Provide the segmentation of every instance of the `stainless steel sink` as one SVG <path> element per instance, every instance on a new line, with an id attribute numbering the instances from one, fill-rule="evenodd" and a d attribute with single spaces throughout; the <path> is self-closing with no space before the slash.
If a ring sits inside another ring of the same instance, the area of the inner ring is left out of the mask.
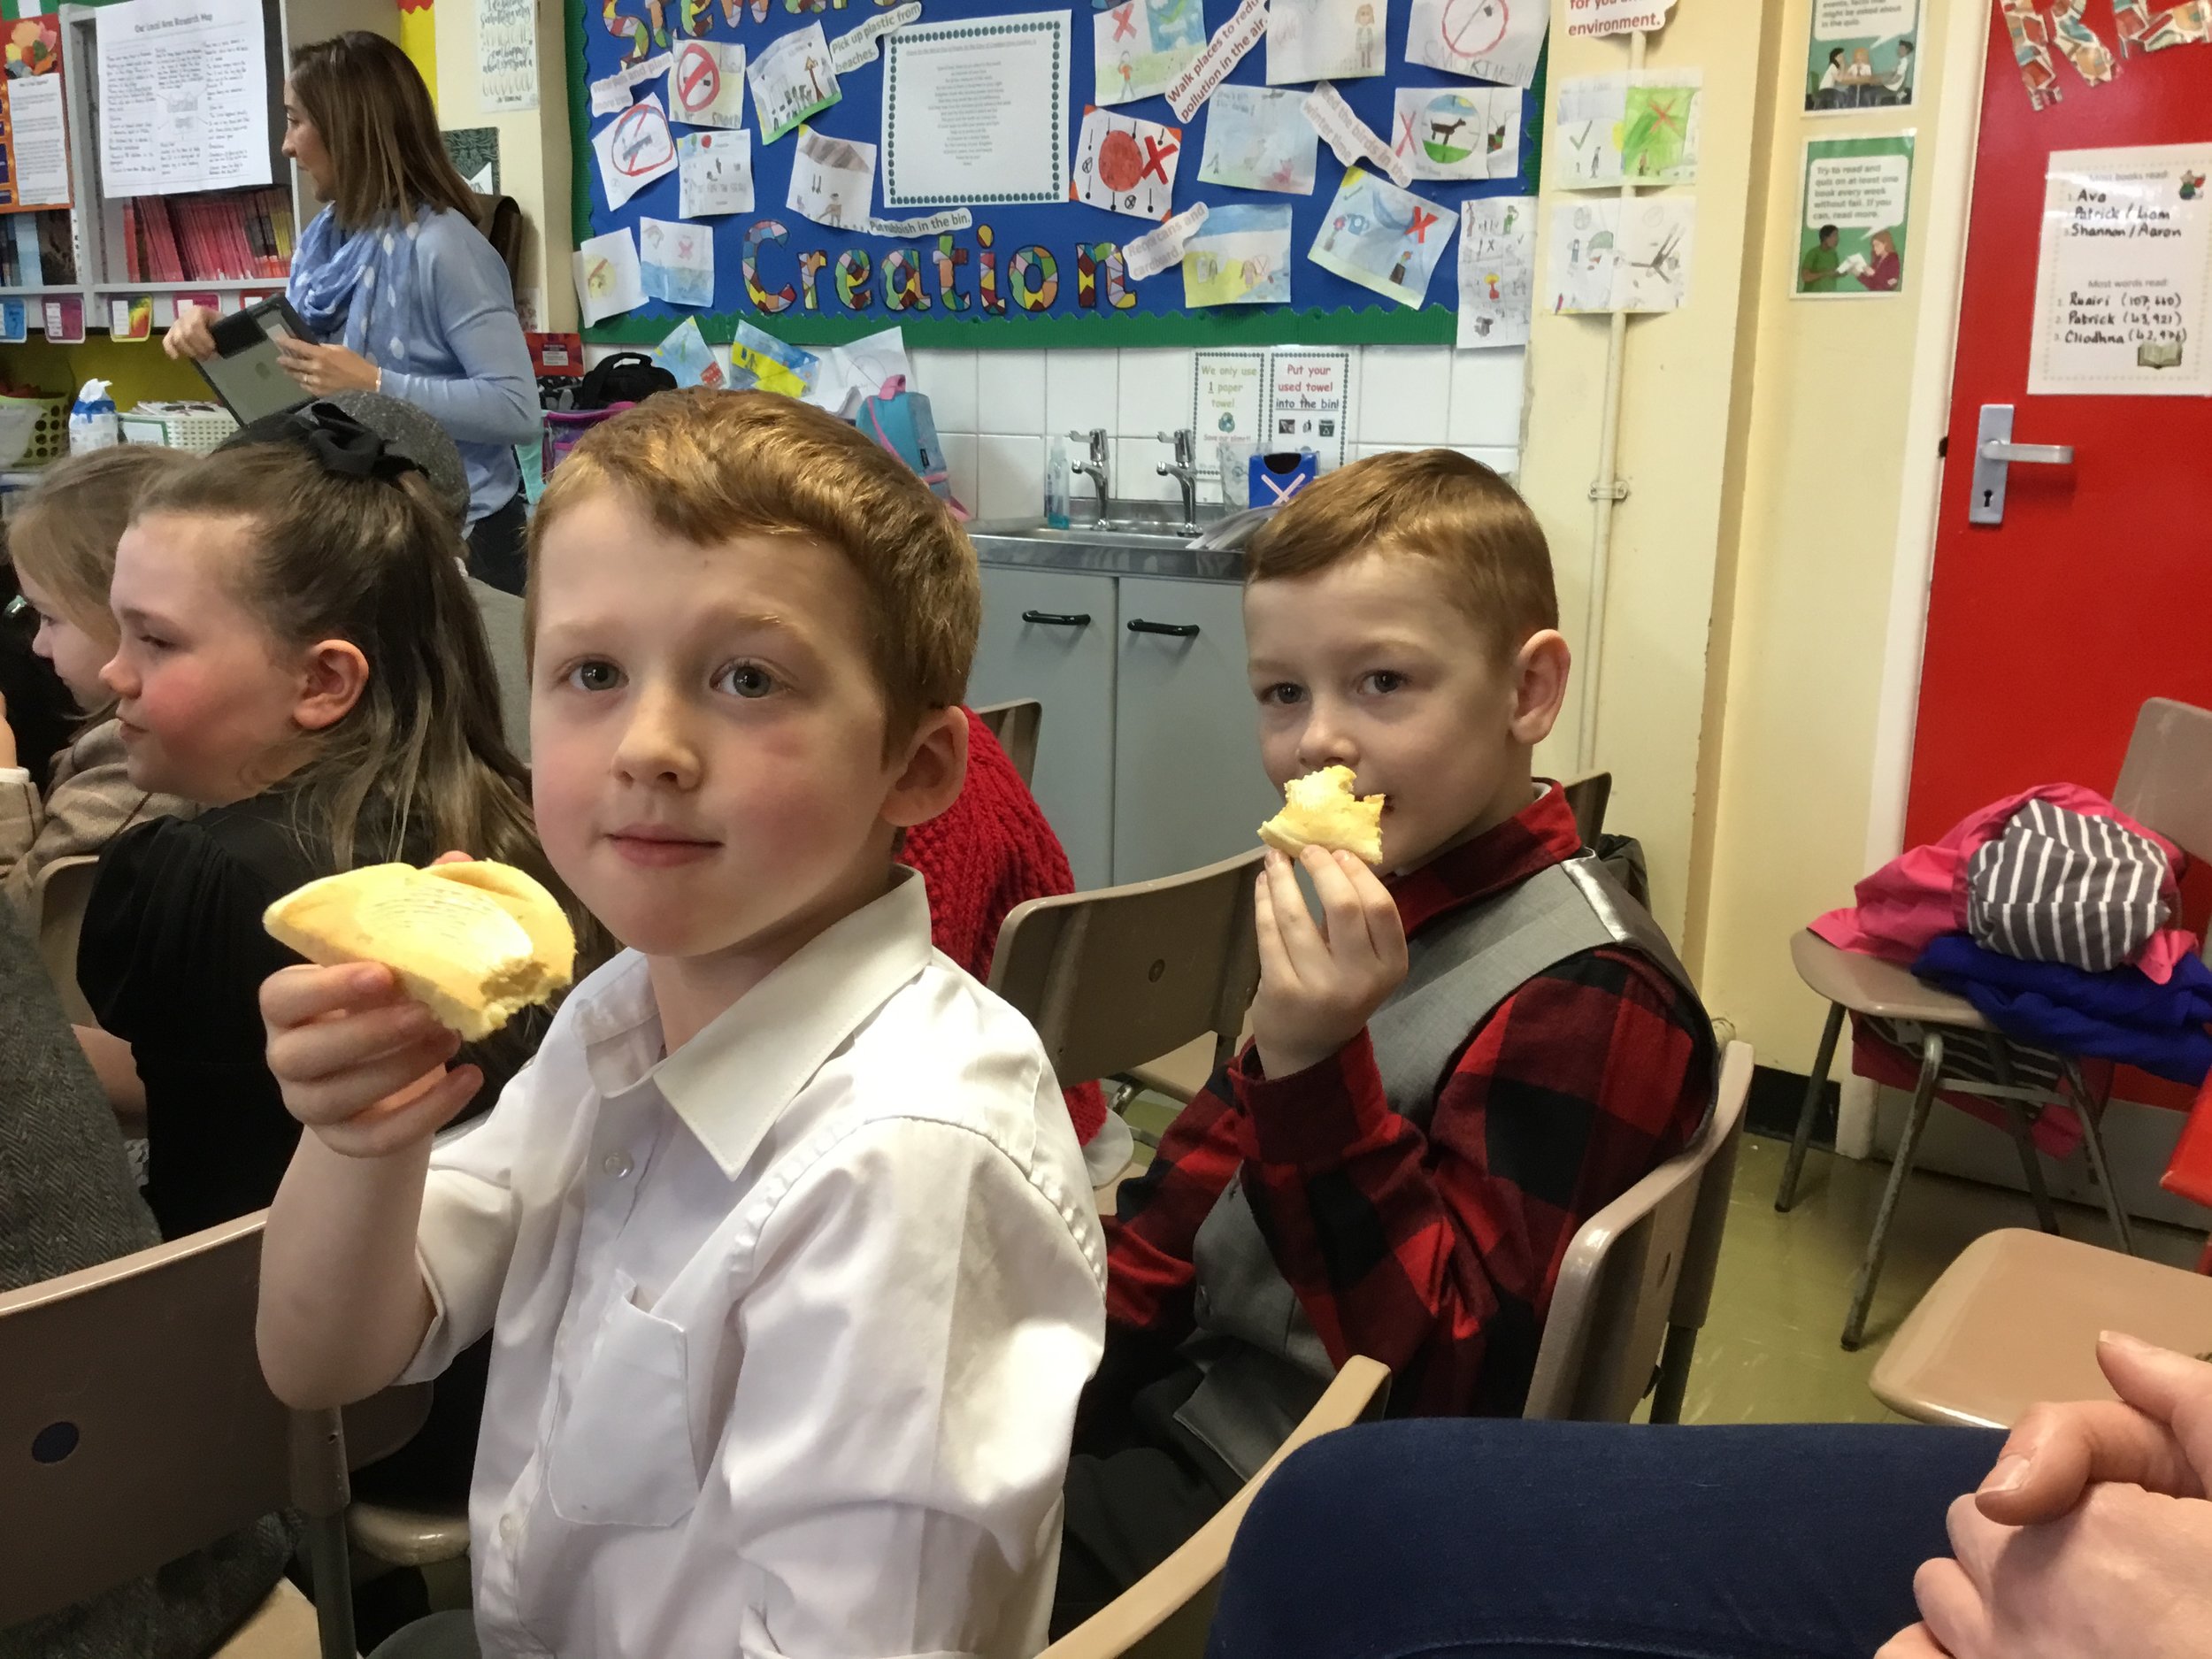
<path id="1" fill-rule="evenodd" d="M 1217 505 L 1201 507 L 1196 524 L 1180 522 L 1176 507 L 1158 503 L 1114 502 L 1105 518 L 1081 519 L 1064 528 L 1046 526 L 1041 517 L 972 522 L 967 528 L 982 563 L 1216 580 L 1239 580 L 1242 576 L 1242 540 L 1260 514 L 1230 511 Z"/>
<path id="2" fill-rule="evenodd" d="M 1200 526 L 1148 523 L 1116 519 L 1078 523 L 1064 528 L 1047 526 L 1041 518 L 976 522 L 968 526 L 972 537 L 1007 537 L 1060 545 L 1124 549 L 1145 551 L 1184 549 L 1199 532 Z"/>

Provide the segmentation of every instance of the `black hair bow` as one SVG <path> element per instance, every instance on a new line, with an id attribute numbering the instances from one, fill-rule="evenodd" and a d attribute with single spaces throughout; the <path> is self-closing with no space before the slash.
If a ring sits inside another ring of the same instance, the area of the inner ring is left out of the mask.
<path id="1" fill-rule="evenodd" d="M 347 477 L 397 481 L 406 472 L 423 472 L 419 464 L 333 403 L 318 402 L 300 410 L 293 416 L 298 434 L 326 472 Z"/>

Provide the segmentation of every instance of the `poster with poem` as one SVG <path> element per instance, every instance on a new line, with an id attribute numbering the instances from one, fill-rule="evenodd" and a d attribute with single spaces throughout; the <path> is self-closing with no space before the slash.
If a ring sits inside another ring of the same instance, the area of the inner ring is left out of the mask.
<path id="1" fill-rule="evenodd" d="M 2031 395 L 2212 396 L 2212 363 L 2204 333 L 2212 296 L 2212 224 L 2208 223 L 2207 180 L 2212 177 L 2212 143 L 2054 152 L 2047 164 L 2028 388 Z"/>
<path id="2" fill-rule="evenodd" d="M 910 26 L 885 37 L 881 131 L 884 208 L 887 211 L 924 207 L 1053 202 L 1067 199 L 1069 184 L 1071 14 L 1063 12 L 1017 14 L 984 20 Z"/>
<path id="3" fill-rule="evenodd" d="M 269 127 L 270 89 L 262 11 L 257 0 L 124 0 L 96 11 L 97 69 L 101 90 L 100 160 L 104 189 L 109 196 L 168 194 L 268 184 L 273 180 Z"/>
<path id="4" fill-rule="evenodd" d="M 536 12 L 534 0 L 477 0 L 477 35 L 480 104 L 488 113 L 517 113 L 534 111 L 539 108 L 539 82 L 536 37 Z"/>

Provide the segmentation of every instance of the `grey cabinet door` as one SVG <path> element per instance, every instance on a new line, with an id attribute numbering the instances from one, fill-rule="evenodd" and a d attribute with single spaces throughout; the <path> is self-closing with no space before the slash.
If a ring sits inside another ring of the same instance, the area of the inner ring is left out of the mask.
<path id="1" fill-rule="evenodd" d="M 987 565 L 983 569 L 984 620 L 968 693 L 972 706 L 1032 697 L 1043 704 L 1033 790 L 1066 850 L 1078 888 L 1089 889 L 1111 884 L 1114 778 L 1116 581 L 1110 577 Z"/>
<path id="2" fill-rule="evenodd" d="M 1240 585 L 1124 577 L 1120 582 L 1116 726 L 1113 879 L 1118 884 L 1179 873 L 1227 857 L 1255 845 L 1256 826 L 1281 805 L 1262 769 L 1257 743 L 1257 710 L 1246 675 Z M 1194 633 L 1150 632 L 1132 623 Z"/>

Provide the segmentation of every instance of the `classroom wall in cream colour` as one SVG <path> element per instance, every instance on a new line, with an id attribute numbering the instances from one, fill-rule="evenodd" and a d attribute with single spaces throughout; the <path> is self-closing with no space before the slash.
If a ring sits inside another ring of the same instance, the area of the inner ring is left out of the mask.
<path id="1" fill-rule="evenodd" d="M 444 129 L 494 127 L 500 134 L 501 192 L 517 200 L 528 223 L 518 288 L 542 294 L 539 328 L 572 332 L 577 326 L 577 304 L 570 271 L 571 150 L 567 114 L 566 51 L 563 6 L 554 2 L 537 5 L 540 105 L 535 112 L 496 115 L 483 112 L 479 93 L 476 18 L 474 0 L 442 0 L 434 6 L 438 119 Z"/>
<path id="2" fill-rule="evenodd" d="M 1803 139 L 1916 131 L 1911 219 L 1916 246 L 1924 251 L 1937 151 L 1947 131 L 1974 112 L 1941 108 L 1954 12 L 1968 0 L 1924 0 L 1916 106 L 1813 118 L 1800 114 L 1809 0 L 1772 6 L 1779 50 L 1769 73 L 1776 104 L 1765 166 L 1765 221 L 1754 241 L 1761 306 L 1738 380 L 1748 412 L 1730 457 L 1743 475 L 1740 521 L 1722 557 L 1731 574 L 1720 595 L 1724 659 L 1717 664 L 1701 813 L 1690 941 L 1708 1002 L 1755 1042 L 1762 1064 L 1809 1070 L 1825 1006 L 1801 984 L 1788 964 L 1789 935 L 1823 910 L 1845 903 L 1869 862 L 1868 826 L 1875 790 L 1877 710 L 1897 550 L 1908 404 L 1919 350 L 1917 269 L 1909 269 L 1906 297 L 1834 303 L 1791 299 Z"/>

